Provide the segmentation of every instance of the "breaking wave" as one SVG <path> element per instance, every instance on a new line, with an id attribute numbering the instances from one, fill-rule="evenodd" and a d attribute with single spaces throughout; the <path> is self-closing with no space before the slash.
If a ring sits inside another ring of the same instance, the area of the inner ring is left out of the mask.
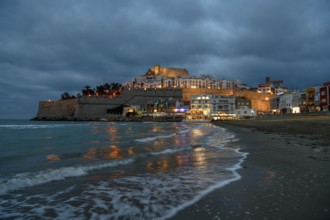
<path id="1" fill-rule="evenodd" d="M 91 171 L 115 166 L 128 164 L 133 162 L 133 159 L 127 159 L 125 160 L 120 160 L 107 163 L 102 163 L 88 166 L 74 167 L 65 167 L 51 170 L 43 171 L 32 173 L 26 172 L 28 173 L 21 173 L 16 175 L 9 179 L 0 179 L 0 195 L 12 191 L 28 187 L 44 184 L 52 181 L 56 181 L 63 180 L 70 177 L 74 177 L 86 175 Z"/>

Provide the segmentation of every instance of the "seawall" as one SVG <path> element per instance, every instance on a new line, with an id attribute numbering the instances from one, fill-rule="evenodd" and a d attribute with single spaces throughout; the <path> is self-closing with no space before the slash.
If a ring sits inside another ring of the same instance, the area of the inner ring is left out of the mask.
<path id="1" fill-rule="evenodd" d="M 78 99 L 77 107 L 75 113 L 75 118 L 78 120 L 96 120 L 102 118 L 106 118 L 110 119 L 117 116 L 121 114 L 119 110 L 116 113 L 116 108 L 119 108 L 125 105 L 140 105 L 143 109 L 148 102 L 155 102 L 160 99 L 172 98 L 175 99 L 182 100 L 182 89 L 135 89 L 133 90 L 127 90 L 121 95 L 116 97 L 100 96 L 95 96 L 89 97 L 83 96 Z"/>
<path id="2" fill-rule="evenodd" d="M 182 89 L 135 89 L 133 90 L 127 90 L 121 95 L 116 97 L 104 96 L 81 96 L 76 99 L 71 100 L 51 101 L 39 101 L 39 108 L 36 119 L 41 120 L 98 120 L 102 118 L 106 118 L 110 119 L 121 115 L 121 111 L 116 111 L 116 109 L 126 105 L 140 105 L 143 109 L 149 101 L 153 103 L 160 99 L 173 98 L 173 99 L 182 100 Z"/>
<path id="3" fill-rule="evenodd" d="M 36 119 L 41 120 L 70 120 L 74 119 L 74 116 L 77 104 L 77 100 L 75 99 L 70 99 L 72 100 L 51 101 L 40 101 L 39 104 L 38 112 L 36 118 Z"/>

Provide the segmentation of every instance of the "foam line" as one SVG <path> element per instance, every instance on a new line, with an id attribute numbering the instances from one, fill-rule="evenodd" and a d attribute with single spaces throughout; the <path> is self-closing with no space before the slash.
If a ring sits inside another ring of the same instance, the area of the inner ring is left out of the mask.
<path id="1" fill-rule="evenodd" d="M 187 147 L 187 148 L 171 149 L 167 149 L 159 152 L 155 152 L 149 153 L 152 155 L 156 155 L 171 154 L 175 153 L 185 150 L 190 149 L 190 147 Z"/>
<path id="2" fill-rule="evenodd" d="M 167 219 L 172 217 L 174 216 L 180 211 L 190 206 L 198 201 L 203 197 L 213 191 L 217 189 L 225 186 L 233 182 L 241 179 L 241 177 L 238 173 L 237 170 L 241 168 L 241 164 L 246 158 L 249 153 L 245 152 L 240 152 L 238 149 L 234 150 L 238 153 L 242 155 L 242 157 L 237 164 L 230 168 L 227 168 L 227 170 L 232 171 L 233 175 L 234 175 L 233 178 L 225 180 L 213 185 L 202 191 L 191 200 L 188 201 L 168 211 L 165 215 L 160 218 L 156 218 L 156 219 L 161 220 Z"/>
<path id="3" fill-rule="evenodd" d="M 0 128 L 10 129 L 14 130 L 31 129 L 40 129 L 53 128 L 64 127 L 74 125 L 74 126 L 79 125 L 77 124 L 24 124 L 22 125 L 0 125 Z M 80 125 L 82 125 L 82 124 L 78 124 Z"/>
<path id="4" fill-rule="evenodd" d="M 74 177 L 86 175 L 91 171 L 115 166 L 128 164 L 133 162 L 133 159 L 128 159 L 126 160 L 120 160 L 107 163 L 97 164 L 88 166 L 74 167 L 65 167 L 57 169 L 37 172 L 35 173 L 26 173 L 16 174 L 13 178 L 9 179 L 0 179 L 0 195 L 8 193 L 8 192 L 28 187 L 44 184 L 52 181 L 56 181 L 63 180 L 70 177 Z"/>
<path id="5" fill-rule="evenodd" d="M 145 138 L 137 139 L 134 141 L 145 142 L 149 142 L 159 139 L 166 138 L 170 138 L 174 136 L 172 135 L 166 135 L 162 136 L 158 136 Z"/>

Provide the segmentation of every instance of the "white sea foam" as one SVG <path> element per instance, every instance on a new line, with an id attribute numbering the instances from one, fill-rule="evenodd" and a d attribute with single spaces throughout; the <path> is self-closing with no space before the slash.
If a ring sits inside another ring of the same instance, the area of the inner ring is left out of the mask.
<path id="1" fill-rule="evenodd" d="M 161 220 L 171 218 L 181 210 L 197 202 L 203 197 L 213 191 L 241 178 L 237 172 L 248 153 L 242 153 L 237 150 L 235 150 L 242 158 L 234 165 L 227 168 L 227 174 L 218 175 L 218 169 L 216 164 L 206 169 L 214 171 L 212 175 L 198 180 L 195 178 L 206 172 L 196 173 L 196 170 L 186 170 L 185 175 L 177 175 L 182 172 L 176 172 L 128 176 L 116 179 L 103 181 L 93 184 L 86 184 L 79 194 L 70 194 L 77 191 L 76 186 L 72 186 L 57 193 L 48 194 L 42 193 L 31 196 L 27 198 L 23 195 L 18 195 L 10 201 L 6 201 L 0 202 L 0 206 L 6 203 L 6 207 L 0 208 L 0 213 L 6 213 L 6 217 L 12 217 L 14 218 L 40 216 L 47 219 L 44 215 L 46 209 L 53 210 L 56 214 L 58 219 L 76 219 L 86 217 L 86 211 L 89 215 L 88 219 L 157 219 Z M 30 209 L 29 214 L 17 209 L 23 206 Z M 29 203 L 30 199 L 40 201 L 37 205 Z M 61 202 L 56 202 L 58 198 L 61 198 Z"/>
<path id="2" fill-rule="evenodd" d="M 31 129 L 41 129 L 54 128 L 70 126 L 85 125 L 83 124 L 23 124 L 21 125 L 0 125 L 0 128 L 10 129 L 14 130 Z"/>
<path id="3" fill-rule="evenodd" d="M 245 152 L 241 152 L 237 149 L 235 149 L 235 153 L 236 152 L 242 156 L 242 158 L 238 160 L 238 163 L 231 167 L 226 169 L 226 170 L 231 171 L 233 175 L 232 178 L 220 181 L 213 185 L 211 185 L 207 188 L 198 193 L 194 198 L 181 204 L 178 206 L 170 210 L 165 214 L 161 217 L 156 219 L 162 220 L 170 218 L 177 214 L 179 211 L 195 203 L 201 199 L 203 197 L 213 191 L 217 189 L 225 186 L 233 182 L 241 179 L 241 177 L 238 173 L 237 170 L 242 168 L 241 165 L 244 161 L 249 153 Z"/>
<path id="4" fill-rule="evenodd" d="M 188 128 L 184 129 L 178 131 L 177 134 L 175 133 L 167 135 L 153 136 L 154 137 L 140 138 L 135 140 L 135 141 L 144 142 L 150 142 L 154 141 L 158 139 L 171 138 L 178 134 L 180 135 L 185 134 L 189 132 L 193 129 L 200 129 L 205 125 L 203 124 L 197 124 L 196 126 L 192 128 Z"/>
<path id="5" fill-rule="evenodd" d="M 189 132 L 192 130 L 189 128 L 181 130 L 177 133 L 181 134 L 184 134 Z"/>
<path id="6" fill-rule="evenodd" d="M 46 211 L 50 210 L 57 219 L 79 219 L 83 218 L 94 219 L 166 219 L 172 217 L 181 210 L 193 204 L 211 192 L 241 178 L 237 171 L 248 154 L 240 152 L 238 148 L 227 148 L 227 143 L 236 140 L 235 135 L 226 131 L 225 129 L 206 124 L 202 125 L 192 126 L 191 130 L 197 128 L 200 132 L 199 136 L 188 133 L 190 129 L 182 130 L 187 135 L 180 135 L 181 131 L 164 137 L 167 138 L 171 137 L 182 138 L 179 146 L 186 146 L 182 148 L 172 146 L 159 152 L 148 152 L 152 155 L 152 160 L 157 161 L 159 155 L 180 153 L 180 163 L 169 164 L 170 166 L 160 172 L 149 172 L 143 168 L 145 160 L 133 165 L 141 166 L 133 169 L 137 171 L 128 175 L 123 174 L 110 179 L 108 170 L 105 179 L 100 176 L 92 181 L 85 181 L 79 184 L 65 188 L 69 185 L 65 181 L 61 181 L 63 184 L 59 191 L 50 193 L 42 189 L 36 192 L 27 190 L 21 191 L 19 195 L 14 192 L 6 194 L 6 200 L 0 200 L 0 215 L 9 218 L 39 218 L 47 219 Z M 47 172 L 33 173 L 28 173 L 17 175 L 12 179 L 20 180 L 22 176 L 31 181 L 35 185 L 44 183 L 37 183 L 40 179 L 49 178 L 49 181 L 60 180 L 74 175 L 69 174 L 85 175 L 90 171 L 116 165 L 104 164 L 76 167 L 69 167 Z M 6 192 L 15 190 L 19 188 L 8 189 L 14 182 L 3 182 L 0 178 L 0 195 L 3 188 L 7 187 Z M 145 145 L 164 136 L 140 139 Z M 208 165 L 205 166 L 194 159 L 201 159 Z M 27 182 L 22 180 L 24 183 L 20 188 L 28 187 Z"/>
<path id="7" fill-rule="evenodd" d="M 144 142 L 149 142 L 154 141 L 158 139 L 170 138 L 174 136 L 173 134 L 169 135 L 157 136 L 145 138 L 136 139 L 135 141 Z"/>
<path id="8" fill-rule="evenodd" d="M 170 149 L 167 149 L 159 152 L 155 152 L 149 153 L 152 155 L 156 155 L 171 154 L 176 153 L 182 151 L 189 149 L 190 149 L 190 147 L 186 147 L 186 148 Z"/>
<path id="9" fill-rule="evenodd" d="M 74 167 L 65 167 L 52 170 L 43 171 L 32 173 L 21 173 L 16 175 L 9 179 L 0 179 L 0 195 L 8 193 L 8 192 L 28 187 L 39 185 L 53 181 L 57 181 L 62 180 L 66 178 L 86 175 L 91 171 L 111 167 L 132 163 L 135 160 L 131 159 L 124 160 L 119 160 L 111 162 L 105 163 L 96 164 L 88 166 Z"/>

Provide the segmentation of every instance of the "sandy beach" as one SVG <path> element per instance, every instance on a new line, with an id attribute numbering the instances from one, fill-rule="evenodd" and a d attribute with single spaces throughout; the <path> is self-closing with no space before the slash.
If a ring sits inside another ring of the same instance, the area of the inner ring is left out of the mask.
<path id="1" fill-rule="evenodd" d="M 241 151 L 250 153 L 242 164 L 242 168 L 238 171 L 242 178 L 211 193 L 195 204 L 179 212 L 173 219 L 291 219 L 325 219 L 330 219 L 330 114 L 323 115 L 308 115 L 288 117 L 276 117 L 269 119 L 222 122 L 217 122 L 216 124 L 236 133 L 239 140 L 236 144 L 242 147 Z"/>

